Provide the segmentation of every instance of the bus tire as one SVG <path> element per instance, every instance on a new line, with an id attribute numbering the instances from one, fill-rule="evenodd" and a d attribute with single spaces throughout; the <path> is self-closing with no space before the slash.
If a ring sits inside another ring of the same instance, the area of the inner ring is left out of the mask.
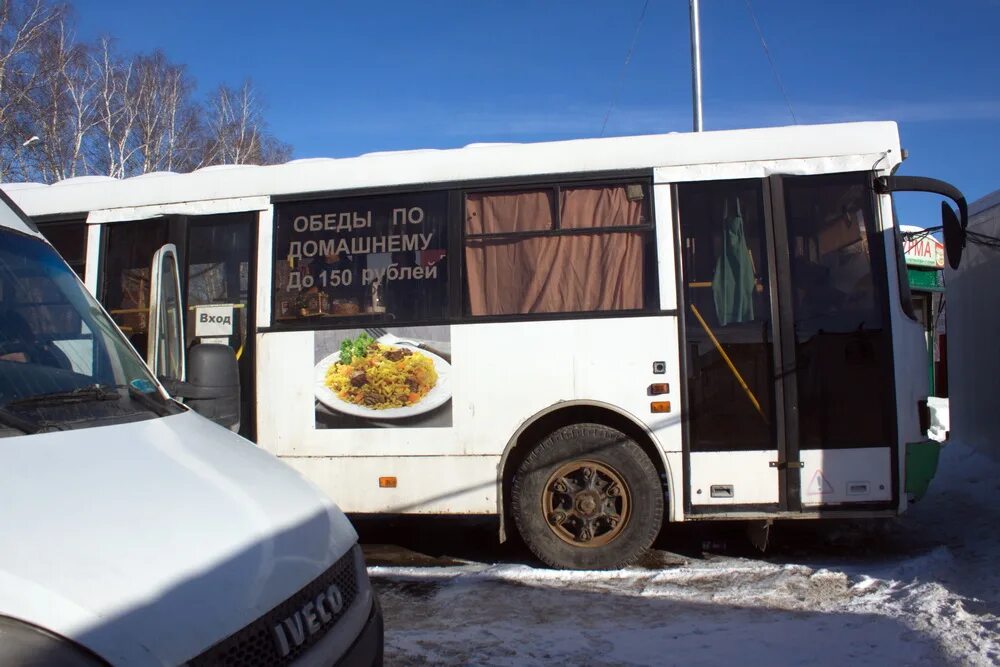
<path id="1" fill-rule="evenodd" d="M 563 427 L 553 432 L 536 445 L 519 467 L 513 479 L 511 505 L 512 513 L 521 537 L 535 555 L 549 566 L 568 569 L 616 569 L 630 564 L 652 545 L 660 529 L 664 510 L 664 499 L 657 469 L 640 447 L 623 433 L 604 425 L 581 423 Z"/>

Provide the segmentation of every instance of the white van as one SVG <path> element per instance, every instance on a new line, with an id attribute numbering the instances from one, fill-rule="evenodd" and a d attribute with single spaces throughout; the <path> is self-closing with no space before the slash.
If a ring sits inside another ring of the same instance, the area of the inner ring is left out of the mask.
<path id="1" fill-rule="evenodd" d="M 190 351 L 188 381 L 176 387 L 192 399 L 186 407 L 171 398 L 64 261 L 4 193 L 0 196 L 0 665 L 34 665 L 246 665 L 381 664 L 382 618 L 352 526 L 342 512 L 299 474 L 267 452 L 191 410 L 192 402 L 234 427 L 230 406 L 240 402 L 224 378 L 236 361 L 218 345 L 197 346 Z M 167 286 L 177 281 L 167 261 L 154 280 L 163 294 L 158 309 L 176 308 Z"/>

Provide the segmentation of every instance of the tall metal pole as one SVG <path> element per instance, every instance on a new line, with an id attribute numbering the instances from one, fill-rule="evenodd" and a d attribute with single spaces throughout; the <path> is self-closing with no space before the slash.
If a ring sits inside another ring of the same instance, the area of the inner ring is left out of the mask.
<path id="1" fill-rule="evenodd" d="M 700 43 L 699 0 L 690 0 L 690 19 L 692 64 L 693 128 L 695 132 L 703 131 L 702 103 L 701 66 Z"/>

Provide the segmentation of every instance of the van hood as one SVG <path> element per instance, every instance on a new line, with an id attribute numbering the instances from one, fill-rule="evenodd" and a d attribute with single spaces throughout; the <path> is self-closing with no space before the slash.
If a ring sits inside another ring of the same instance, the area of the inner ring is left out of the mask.
<path id="1" fill-rule="evenodd" d="M 325 571 L 357 542 L 357 533 L 335 505 L 296 472 L 259 447 L 191 412 L 129 424 L 0 439 L 0 613 L 38 625 L 87 647 L 114 664 L 178 664 L 188 660 L 271 610 Z"/>

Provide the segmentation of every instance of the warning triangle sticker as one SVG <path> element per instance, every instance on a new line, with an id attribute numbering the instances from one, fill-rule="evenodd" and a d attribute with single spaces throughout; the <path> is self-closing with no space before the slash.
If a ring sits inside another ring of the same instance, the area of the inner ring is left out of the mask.
<path id="1" fill-rule="evenodd" d="M 817 469 L 807 487 L 807 493 L 811 495 L 820 495 L 833 493 L 833 487 L 825 478 L 821 470 Z"/>

